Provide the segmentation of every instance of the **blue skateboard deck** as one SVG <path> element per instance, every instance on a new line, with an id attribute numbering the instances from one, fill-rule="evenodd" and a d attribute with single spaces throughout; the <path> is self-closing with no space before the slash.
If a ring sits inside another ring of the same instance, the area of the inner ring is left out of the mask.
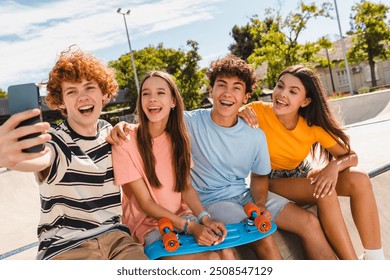
<path id="1" fill-rule="evenodd" d="M 173 256 L 211 251 L 234 247 L 254 242 L 272 234 L 276 231 L 277 227 L 275 223 L 271 222 L 271 228 L 265 232 L 260 232 L 250 219 L 246 219 L 239 223 L 225 225 L 228 232 L 224 241 L 220 244 L 209 246 L 202 246 L 197 244 L 193 236 L 189 234 L 177 234 L 180 245 L 176 251 L 170 252 L 165 249 L 163 242 L 161 239 L 145 247 L 145 254 L 152 260 L 168 256 Z"/>

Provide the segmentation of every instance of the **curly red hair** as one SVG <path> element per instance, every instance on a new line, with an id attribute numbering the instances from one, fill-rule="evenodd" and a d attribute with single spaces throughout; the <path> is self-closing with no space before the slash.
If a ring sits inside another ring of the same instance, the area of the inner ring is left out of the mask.
<path id="1" fill-rule="evenodd" d="M 62 81 L 71 82 L 80 82 L 83 78 L 89 81 L 94 80 L 97 82 L 103 94 L 107 97 L 104 102 L 108 103 L 113 96 L 118 92 L 118 85 L 115 78 L 115 71 L 100 60 L 90 54 L 85 52 L 78 48 L 74 50 L 71 45 L 68 50 L 61 53 L 55 65 L 50 72 L 48 82 L 45 82 L 47 89 L 46 101 L 50 108 L 55 109 L 60 109 L 63 114 L 66 115 L 66 109 L 59 108 L 62 103 L 63 105 L 63 99 L 61 85 Z"/>

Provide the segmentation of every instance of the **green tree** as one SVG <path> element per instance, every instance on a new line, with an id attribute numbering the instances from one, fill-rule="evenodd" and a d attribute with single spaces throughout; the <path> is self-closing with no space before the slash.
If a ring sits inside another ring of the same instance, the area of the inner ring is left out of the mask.
<path id="1" fill-rule="evenodd" d="M 301 45 L 298 41 L 299 37 L 306 28 L 309 20 L 319 17 L 330 17 L 329 11 L 332 7 L 330 3 L 326 2 L 319 6 L 313 3 L 307 5 L 302 2 L 299 5 L 299 12 L 290 12 L 285 18 L 273 10 L 269 8 L 266 22 L 259 19 L 253 19 L 252 32 L 257 38 L 261 38 L 260 44 L 255 48 L 253 52 L 248 58 L 248 62 L 252 63 L 258 66 L 267 62 L 267 74 L 264 80 L 270 88 L 274 87 L 278 75 L 285 67 L 300 63 L 305 64 L 310 64 L 321 61 L 317 54 L 321 48 L 320 42 L 308 42 Z M 266 23 L 272 22 L 268 29 Z"/>
<path id="2" fill-rule="evenodd" d="M 373 87 L 377 86 L 375 71 L 375 65 L 378 59 L 385 60 L 390 56 L 390 51 L 389 47 L 390 41 L 390 29 L 385 21 L 387 17 L 386 15 L 389 10 L 389 7 L 380 3 L 378 4 L 363 0 L 351 8 L 354 13 L 352 25 L 353 39 L 353 45 L 347 53 L 349 59 L 353 62 L 357 63 L 367 61 L 370 67 L 372 88 Z"/>
<path id="3" fill-rule="evenodd" d="M 201 59 L 201 57 L 198 53 L 198 43 L 190 40 L 186 42 L 191 48 L 185 55 L 178 65 L 181 65 L 173 75 L 175 76 L 177 84 L 183 98 L 186 109 L 191 110 L 197 108 L 201 101 L 202 95 L 200 91 L 203 84 L 204 71 L 199 71 L 198 63 Z"/>
<path id="4" fill-rule="evenodd" d="M 8 96 L 7 93 L 8 92 L 3 91 L 0 87 L 0 98 L 6 98 Z"/>
<path id="5" fill-rule="evenodd" d="M 170 48 L 165 48 L 161 42 L 156 48 L 152 44 L 143 49 L 133 52 L 134 59 L 140 83 L 143 76 L 150 70 L 165 70 L 174 77 L 185 103 L 187 109 L 192 109 L 197 107 L 201 101 L 200 89 L 202 84 L 202 76 L 198 71 L 199 69 L 198 62 L 201 58 L 198 52 L 198 43 L 194 41 L 188 41 L 186 45 L 190 47 L 190 51 L 186 51 L 181 49 L 177 50 Z M 132 70 L 131 59 L 129 54 L 125 54 L 117 60 L 111 61 L 108 64 L 116 70 L 116 78 L 121 89 L 128 88 L 130 97 L 130 112 L 134 112 L 137 96 L 136 88 L 134 78 L 134 74 Z"/>
<path id="6" fill-rule="evenodd" d="M 231 53 L 245 60 L 251 55 L 256 47 L 260 47 L 261 43 L 261 38 L 262 34 L 269 30 L 273 23 L 273 18 L 266 18 L 263 22 L 258 20 L 256 15 L 254 15 L 247 24 L 241 27 L 235 25 L 230 33 L 233 38 L 235 42 L 230 45 L 228 49 L 232 52 Z M 261 30 L 261 32 L 253 32 L 254 28 L 256 31 Z"/>
<path id="7" fill-rule="evenodd" d="M 251 27 L 249 23 L 244 26 L 240 27 L 236 25 L 231 29 L 233 30 L 229 33 L 233 38 L 235 41 L 235 43 L 232 43 L 228 48 L 231 52 L 233 54 L 242 59 L 247 60 L 247 59 L 252 53 L 255 47 L 255 44 L 254 39 L 250 31 Z"/>
<path id="8" fill-rule="evenodd" d="M 327 53 L 330 50 L 334 50 L 334 48 L 332 42 L 326 37 L 321 37 L 317 42 L 321 49 L 325 49 Z M 326 57 L 322 57 L 322 56 L 318 59 L 318 63 L 322 66 L 324 67 L 327 66 L 332 66 L 334 65 L 333 61 L 329 60 L 328 53 Z"/>

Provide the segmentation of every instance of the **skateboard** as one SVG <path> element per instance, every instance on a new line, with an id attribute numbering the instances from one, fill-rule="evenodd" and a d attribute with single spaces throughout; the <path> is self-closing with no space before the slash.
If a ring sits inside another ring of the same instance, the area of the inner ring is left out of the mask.
<path id="1" fill-rule="evenodd" d="M 156 241 L 145 247 L 145 253 L 149 259 L 154 260 L 162 257 L 198 253 L 208 251 L 214 251 L 238 246 L 254 242 L 272 234 L 276 231 L 277 227 L 275 223 L 266 219 L 262 216 L 258 207 L 252 203 L 245 204 L 244 211 L 248 217 L 239 223 L 230 224 L 226 224 L 227 235 L 224 241 L 216 245 L 206 246 L 198 245 L 192 234 L 177 234 L 174 230 L 172 223 L 168 218 L 163 218 L 159 220 L 158 226 L 159 230 L 162 235 L 162 239 Z"/>

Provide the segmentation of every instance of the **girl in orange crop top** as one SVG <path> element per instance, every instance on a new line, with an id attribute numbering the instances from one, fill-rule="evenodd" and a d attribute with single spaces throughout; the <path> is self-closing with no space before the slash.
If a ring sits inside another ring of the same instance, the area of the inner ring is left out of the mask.
<path id="1" fill-rule="evenodd" d="M 281 72 L 273 92 L 273 102 L 268 104 L 260 101 L 253 102 L 242 108 L 240 114 L 251 126 L 259 126 L 265 132 L 268 144 L 272 169 L 269 182 L 271 191 L 290 199 L 301 205 L 316 204 L 320 220 L 329 241 L 340 259 L 356 259 L 357 257 L 344 222 L 337 196 L 345 196 L 350 197 L 352 215 L 359 233 L 365 251 L 364 259 L 384 259 L 384 255 L 381 242 L 379 216 L 371 182 L 367 174 L 354 168 L 358 162 L 358 156 L 351 150 L 349 138 L 344 132 L 333 116 L 326 100 L 326 93 L 319 78 L 314 71 L 301 65 L 295 65 L 287 68 Z M 313 170 L 306 159 L 311 152 L 312 157 L 324 159 L 326 164 L 322 169 Z"/>

